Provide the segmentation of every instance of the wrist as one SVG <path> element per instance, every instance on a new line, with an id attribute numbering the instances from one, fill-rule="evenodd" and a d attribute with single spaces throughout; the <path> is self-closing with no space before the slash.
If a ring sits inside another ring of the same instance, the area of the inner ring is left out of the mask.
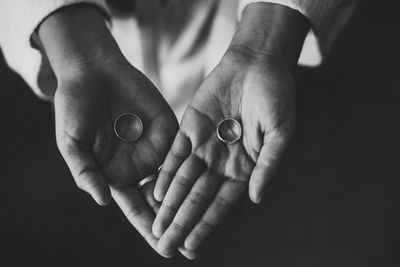
<path id="1" fill-rule="evenodd" d="M 107 64 L 108 61 L 123 57 L 116 43 L 106 25 L 103 14 L 94 6 L 83 4 L 79 4 L 63 8 L 53 13 L 42 22 L 38 29 L 38 34 L 42 47 L 43 51 L 47 56 L 54 71 L 58 79 L 66 75 L 70 75 L 79 72 L 88 68 L 97 68 L 99 64 Z"/>
<path id="2" fill-rule="evenodd" d="M 288 7 L 281 5 L 266 3 L 255 3 L 247 6 L 244 11 L 242 19 L 234 36 L 228 50 L 235 53 L 245 54 L 258 60 L 271 59 L 292 69 L 296 66 L 305 38 L 310 26 L 308 20 L 300 13 Z"/>

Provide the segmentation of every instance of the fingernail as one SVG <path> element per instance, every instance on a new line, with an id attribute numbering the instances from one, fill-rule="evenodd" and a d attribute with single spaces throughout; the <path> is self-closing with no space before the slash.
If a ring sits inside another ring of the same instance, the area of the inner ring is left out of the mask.
<path id="1" fill-rule="evenodd" d="M 153 194 L 155 199 L 160 202 L 162 202 L 162 200 L 163 200 L 160 192 L 158 191 L 160 190 L 155 189 L 154 190 Z"/>
<path id="2" fill-rule="evenodd" d="M 175 256 L 175 253 L 170 251 L 169 250 L 168 248 L 162 245 L 160 247 L 160 241 L 157 245 L 157 252 L 162 256 L 166 258 L 171 258 Z"/>
<path id="3" fill-rule="evenodd" d="M 97 204 L 101 206 L 104 206 L 109 202 L 105 201 L 100 201 L 102 200 L 95 195 L 91 195 L 94 200 L 95 200 Z"/>
<path id="4" fill-rule="evenodd" d="M 92 197 L 98 205 L 102 206 L 102 204 L 93 194 Z"/>
<path id="5" fill-rule="evenodd" d="M 263 193 L 262 191 L 257 200 L 257 204 L 260 204 L 264 194 L 264 190 Z"/>
<path id="6" fill-rule="evenodd" d="M 156 218 L 154 222 L 153 221 L 152 230 L 153 235 L 157 238 L 160 238 L 161 237 L 163 233 L 161 227 L 161 226 L 158 221 L 157 216 L 156 217 Z"/>

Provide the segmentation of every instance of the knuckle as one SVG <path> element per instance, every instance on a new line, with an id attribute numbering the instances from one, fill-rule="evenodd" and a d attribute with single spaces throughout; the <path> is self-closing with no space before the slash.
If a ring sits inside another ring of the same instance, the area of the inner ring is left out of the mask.
<path id="1" fill-rule="evenodd" d="M 57 137 L 56 139 L 56 143 L 57 147 L 63 156 L 64 155 L 68 155 L 73 154 L 73 153 L 76 149 L 76 148 L 73 142 L 69 141 L 69 139 L 61 137 Z"/>
<path id="2" fill-rule="evenodd" d="M 167 204 L 163 202 L 161 205 L 160 209 L 166 210 L 167 212 L 172 213 L 176 213 L 178 209 L 178 208 L 175 207 L 171 205 Z"/>
<path id="3" fill-rule="evenodd" d="M 270 161 L 258 161 L 256 164 L 255 168 L 266 169 L 270 169 L 272 167 L 272 163 L 271 165 Z"/>
<path id="4" fill-rule="evenodd" d="M 100 187 L 100 183 L 90 175 L 91 171 L 93 174 L 95 171 L 96 170 L 83 169 L 85 170 L 81 170 L 76 176 L 76 183 L 80 185 L 78 186 L 86 187 L 86 186 L 95 188 Z"/>
<path id="5" fill-rule="evenodd" d="M 186 158 L 186 154 L 176 149 L 175 149 L 172 147 L 170 151 L 170 155 L 174 158 L 176 159 L 180 159 L 181 160 Z"/>
<path id="6" fill-rule="evenodd" d="M 85 170 L 83 171 L 82 171 L 76 176 L 75 181 L 77 187 L 82 190 L 90 194 L 98 192 L 102 192 L 104 189 L 105 184 L 100 180 L 95 178 L 90 175 L 90 171 Z"/>
<path id="7" fill-rule="evenodd" d="M 285 145 L 289 140 L 290 136 L 289 132 L 284 132 L 280 131 L 274 135 L 273 138 L 274 142 L 278 144 Z"/>
<path id="8" fill-rule="evenodd" d="M 215 231 L 217 227 L 217 224 L 209 221 L 205 219 L 200 219 L 199 223 L 194 230 L 190 233 L 188 237 L 185 241 L 185 247 L 190 250 L 197 250 L 205 240 L 209 237 L 211 233 Z"/>
<path id="9" fill-rule="evenodd" d="M 131 220 L 139 216 L 145 212 L 145 207 L 142 205 L 137 205 L 135 206 L 134 206 L 130 209 L 127 211 L 126 216 L 129 220 Z"/>
<path id="10" fill-rule="evenodd" d="M 197 205 L 205 205 L 207 203 L 207 199 L 202 193 L 191 191 L 193 192 L 190 192 L 188 196 L 187 195 L 188 200 Z"/>
<path id="11" fill-rule="evenodd" d="M 159 179 L 169 178 L 169 179 L 174 177 L 173 173 L 170 171 L 165 169 L 161 169 L 160 172 L 158 180 Z"/>
<path id="12" fill-rule="evenodd" d="M 219 196 L 217 198 L 216 196 L 215 203 L 216 205 L 224 208 L 231 208 L 233 206 L 233 202 L 223 197 Z"/>
<path id="13" fill-rule="evenodd" d="M 75 179 L 75 183 L 77 187 L 81 190 L 86 191 L 85 188 L 80 179 Z"/>
<path id="14" fill-rule="evenodd" d="M 174 181 L 179 185 L 183 187 L 187 187 L 191 185 L 192 182 L 191 179 L 185 176 L 177 174 L 175 177 Z"/>
<path id="15" fill-rule="evenodd" d="M 171 225 L 173 230 L 179 233 L 183 233 L 184 234 L 189 232 L 189 228 L 183 223 L 178 222 L 174 221 L 173 221 Z"/>
<path id="16" fill-rule="evenodd" d="M 155 204 L 151 205 L 151 206 L 153 210 L 154 211 L 156 212 L 154 213 L 158 213 L 158 212 L 160 208 L 160 204 Z"/>
<path id="17" fill-rule="evenodd" d="M 206 229 L 210 230 L 214 230 L 217 226 L 216 224 L 205 219 L 201 219 L 200 222 L 201 226 Z"/>
<path id="18" fill-rule="evenodd" d="M 77 140 L 65 131 L 61 130 L 58 130 L 56 134 L 56 143 L 59 150 L 63 153 L 75 153 L 77 149 Z"/>
<path id="19" fill-rule="evenodd" d="M 290 124 L 288 121 L 285 121 L 281 123 L 280 124 L 274 131 L 273 130 L 270 134 L 272 140 L 277 143 L 283 144 L 287 143 L 292 136 L 294 132 L 294 127 L 291 122 Z"/>

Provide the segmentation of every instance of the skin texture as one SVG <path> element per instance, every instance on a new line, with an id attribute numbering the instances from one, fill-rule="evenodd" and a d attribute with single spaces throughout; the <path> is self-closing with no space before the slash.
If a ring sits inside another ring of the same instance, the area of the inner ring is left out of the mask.
<path id="1" fill-rule="evenodd" d="M 120 67 L 117 78 L 109 73 L 97 70 L 96 74 L 88 75 L 71 81 L 60 83 L 55 97 L 56 133 L 58 146 L 74 177 L 78 187 L 87 192 L 101 205 L 107 204 L 112 196 L 132 224 L 153 247 L 156 240 L 151 233 L 151 225 L 154 219 L 154 213 L 136 186 L 140 180 L 156 172 L 169 148 L 177 129 L 177 122 L 169 107 L 151 83 L 143 76 L 135 72 L 132 67 Z M 112 126 L 116 117 L 123 112 L 132 112 L 139 115 L 143 121 L 144 129 L 142 136 L 135 143 L 125 143 L 116 138 Z"/>
<path id="2" fill-rule="evenodd" d="M 138 190 L 137 183 L 142 179 L 157 172 L 158 167 L 162 164 L 178 129 L 178 123 L 172 110 L 155 87 L 148 79 L 125 60 L 105 26 L 103 17 L 97 10 L 87 7 L 65 9 L 47 19 L 40 27 L 39 34 L 41 41 L 57 77 L 58 85 L 54 100 L 57 144 L 61 153 L 70 169 L 78 187 L 90 194 L 101 205 L 105 205 L 113 198 L 131 223 L 155 250 L 157 240 L 150 231 L 158 205 L 152 194 L 154 184 L 149 184 Z M 123 142 L 114 135 L 113 124 L 118 115 L 127 112 L 133 112 L 141 118 L 144 127 L 142 135 L 136 142 L 130 143 Z M 75 31 L 77 24 L 81 25 L 81 31 Z"/>
<path id="3" fill-rule="evenodd" d="M 125 60 L 105 25 L 103 15 L 93 7 L 80 5 L 62 9 L 45 20 L 38 30 L 40 42 L 39 46 L 47 56 L 57 78 L 58 85 L 54 100 L 57 144 L 79 188 L 87 192 L 101 205 L 106 205 L 113 197 L 131 223 L 157 252 L 166 257 L 171 257 L 178 249 L 186 258 L 195 258 L 199 248 L 249 188 L 250 197 L 254 203 L 259 203 L 266 186 L 275 175 L 294 129 L 295 95 L 293 72 L 308 26 L 307 21 L 298 13 L 281 6 L 257 3 L 247 7 L 230 47 L 220 63 L 204 81 L 186 110 L 180 128 L 171 109 L 151 82 Z M 118 115 L 127 112 L 137 113 L 143 121 L 144 130 L 140 139 L 133 143 L 122 142 L 114 135 L 113 124 Z M 239 120 L 243 129 L 243 136 L 236 144 L 228 145 L 220 142 L 215 135 L 216 125 L 227 116 Z M 137 182 L 154 173 L 164 161 L 164 165 L 157 181 L 138 189 Z M 160 209 L 157 201 L 163 201 Z"/>
<path id="4" fill-rule="evenodd" d="M 249 192 L 254 203 L 260 203 L 261 190 L 268 184 L 276 172 L 294 128 L 294 103 L 295 89 L 292 77 L 282 69 L 258 62 L 247 65 L 243 56 L 228 55 L 201 86 L 184 115 L 178 134 L 165 162 L 156 186 L 155 196 L 157 200 L 163 200 L 159 213 L 153 227 L 153 232 L 157 237 L 161 237 L 158 246 L 163 255 L 169 256 L 184 241 L 185 248 L 189 250 L 198 249 L 200 245 L 211 233 L 246 191 L 250 182 L 253 191 Z M 219 121 L 228 117 L 235 118 L 242 123 L 243 133 L 242 139 L 231 145 L 220 142 L 215 131 Z"/>
<path id="5" fill-rule="evenodd" d="M 163 166 L 154 191 L 155 198 L 162 203 L 153 225 L 153 234 L 160 238 L 157 245 L 159 252 L 166 257 L 173 256 L 178 247 L 182 245 L 186 251 L 197 251 L 248 189 L 251 200 L 255 203 L 259 203 L 265 188 L 276 174 L 294 129 L 295 121 L 295 87 L 293 72 L 308 25 L 301 15 L 293 11 L 289 11 L 279 6 L 262 4 L 261 6 L 253 5 L 246 9 L 244 16 L 230 47 L 220 63 L 203 82 L 184 114 L 178 133 Z M 217 124 L 225 118 L 235 118 L 241 123 L 243 131 L 242 139 L 231 145 L 223 143 L 217 138 L 216 132 Z M 272 21 L 260 21 L 260 14 Z M 271 31 L 264 30 L 262 25 L 270 25 Z M 193 258 L 197 255 L 186 253 L 186 257 Z M 289 37 L 284 31 L 291 33 L 298 32 Z"/>

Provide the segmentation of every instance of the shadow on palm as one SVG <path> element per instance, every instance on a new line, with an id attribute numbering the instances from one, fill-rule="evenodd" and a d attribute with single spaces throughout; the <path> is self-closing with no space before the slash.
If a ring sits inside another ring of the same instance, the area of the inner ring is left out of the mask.
<path id="1" fill-rule="evenodd" d="M 136 184 L 144 178 L 157 172 L 158 167 L 162 164 L 178 128 L 175 116 L 170 108 L 158 91 L 146 77 L 131 67 L 124 64 L 113 67 L 119 68 L 111 73 L 87 74 L 77 77 L 73 81 L 61 82 L 55 98 L 56 129 L 58 146 L 71 171 L 78 186 L 90 194 L 98 203 L 103 205 L 108 203 L 112 196 L 133 226 L 138 230 L 154 249 L 157 239 L 151 234 L 151 228 L 154 218 L 154 213 L 150 206 L 156 203 L 149 190 L 140 192 Z M 140 117 L 143 123 L 143 133 L 137 141 L 128 143 L 122 141 L 115 135 L 113 126 L 116 118 L 121 114 L 128 112 L 135 113 Z M 150 203 L 144 199 L 149 200 L 149 195 L 154 201 Z"/>
<path id="2" fill-rule="evenodd" d="M 265 186 L 275 174 L 293 129 L 294 119 L 294 87 L 291 76 L 275 66 L 272 67 L 264 62 L 248 62 L 242 57 L 226 57 L 205 80 L 185 112 L 178 134 L 166 159 L 155 188 L 155 199 L 163 201 L 153 226 L 153 234 L 159 238 L 158 248 L 162 255 L 170 257 L 181 244 L 188 251 L 197 250 L 242 196 L 250 183 L 250 196 L 254 203 L 258 203 Z M 243 136 L 235 143 L 230 145 L 219 141 L 216 132 L 218 123 L 226 118 L 234 118 L 242 124 Z"/>

